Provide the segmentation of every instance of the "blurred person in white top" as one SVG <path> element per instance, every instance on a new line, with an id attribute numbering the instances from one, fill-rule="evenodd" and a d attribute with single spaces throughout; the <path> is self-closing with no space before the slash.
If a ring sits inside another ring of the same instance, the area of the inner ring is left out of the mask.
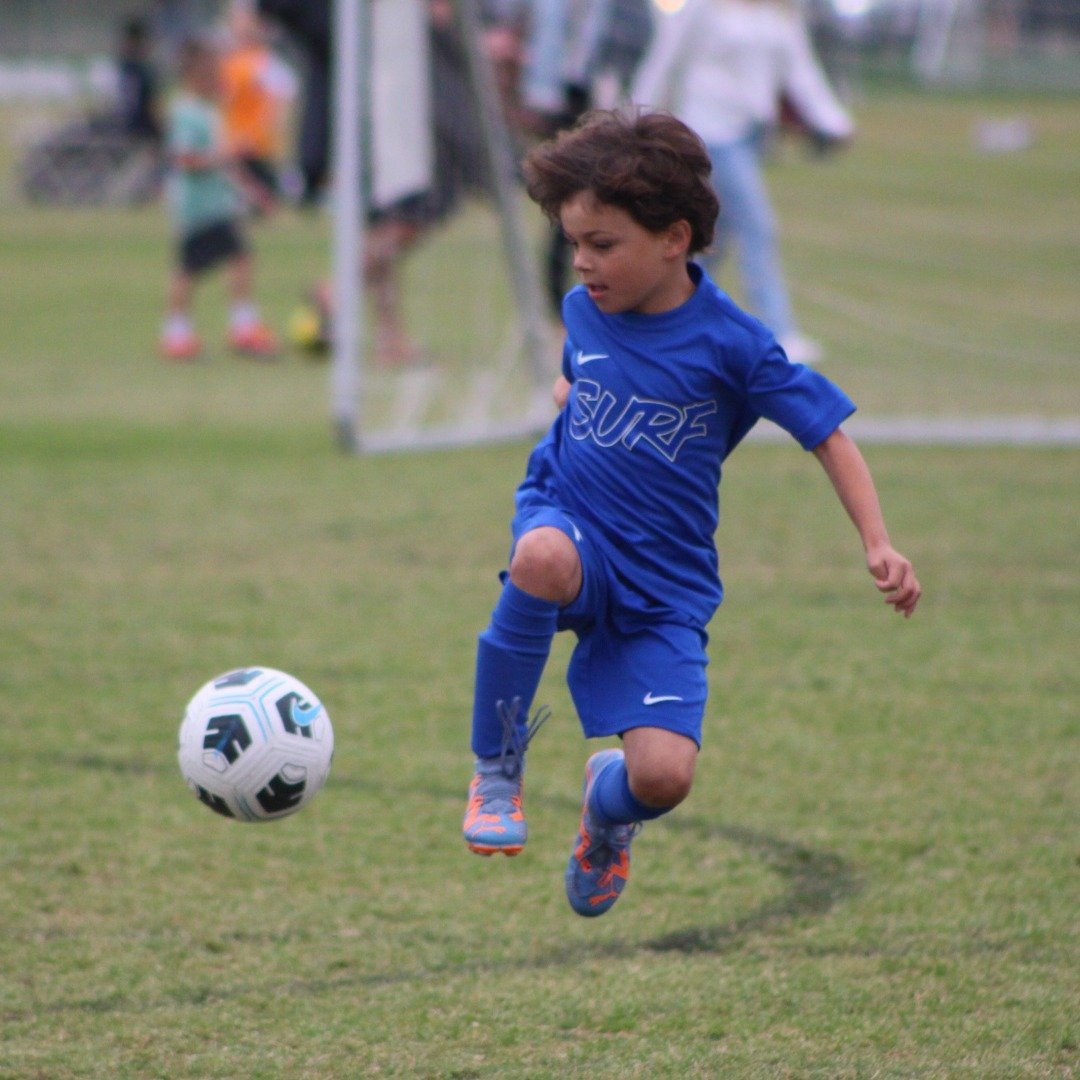
<path id="1" fill-rule="evenodd" d="M 657 18 L 653 42 L 638 71 L 632 90 L 633 101 L 654 108 L 668 109 L 698 132 L 708 147 L 721 208 L 712 260 L 717 263 L 733 238 L 747 308 L 773 330 L 793 361 L 811 363 L 820 358 L 821 347 L 798 331 L 780 263 L 775 219 L 761 168 L 769 138 L 778 123 L 781 99 L 786 99 L 819 150 L 846 142 L 854 132 L 853 121 L 834 93 L 815 55 L 798 9 L 786 0 L 690 0 Z"/>

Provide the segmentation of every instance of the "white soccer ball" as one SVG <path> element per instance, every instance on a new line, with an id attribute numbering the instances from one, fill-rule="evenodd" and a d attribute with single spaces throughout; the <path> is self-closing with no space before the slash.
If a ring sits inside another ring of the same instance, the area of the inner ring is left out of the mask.
<path id="1" fill-rule="evenodd" d="M 243 822 L 272 821 L 296 812 L 313 799 L 329 775 L 334 745 L 333 728 L 325 708 L 311 690 L 293 676 L 271 668 L 249 667 L 226 673 L 205 684 L 188 703 L 179 733 L 179 766 L 182 774 L 197 798 L 215 812 Z"/>

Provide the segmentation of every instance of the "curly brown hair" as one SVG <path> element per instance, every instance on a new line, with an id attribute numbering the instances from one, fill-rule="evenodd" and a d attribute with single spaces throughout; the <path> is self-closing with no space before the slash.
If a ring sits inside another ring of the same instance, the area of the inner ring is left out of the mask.
<path id="1" fill-rule="evenodd" d="M 638 224 L 656 233 L 683 219 L 691 228 L 690 254 L 704 250 L 711 243 L 720 206 L 710 181 L 711 163 L 703 142 L 687 125 L 668 113 L 637 110 L 595 110 L 585 113 L 574 127 L 533 149 L 522 164 L 528 194 L 554 223 L 558 223 L 561 206 L 581 191 L 591 191 L 600 202 L 624 209 Z"/>

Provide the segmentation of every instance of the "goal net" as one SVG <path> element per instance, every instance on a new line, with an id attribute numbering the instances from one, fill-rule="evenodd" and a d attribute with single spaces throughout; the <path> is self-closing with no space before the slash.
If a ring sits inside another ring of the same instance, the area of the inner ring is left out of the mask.
<path id="1" fill-rule="evenodd" d="M 546 313 L 535 262 L 538 218 L 526 214 L 516 177 L 516 153 L 504 117 L 493 69 L 482 45 L 482 32 L 474 0 L 454 0 L 452 23 L 433 25 L 427 0 L 336 0 L 333 120 L 334 313 L 331 323 L 331 403 L 337 436 L 346 448 L 375 451 L 470 443 L 520 436 L 543 428 L 552 413 L 549 390 L 557 364 L 558 337 Z"/>
<path id="2" fill-rule="evenodd" d="M 930 83 L 949 83 L 995 87 L 1080 89 L 1080 4 L 1072 0 L 923 0 L 917 5 L 917 18 L 911 56 L 913 70 L 920 79 Z"/>

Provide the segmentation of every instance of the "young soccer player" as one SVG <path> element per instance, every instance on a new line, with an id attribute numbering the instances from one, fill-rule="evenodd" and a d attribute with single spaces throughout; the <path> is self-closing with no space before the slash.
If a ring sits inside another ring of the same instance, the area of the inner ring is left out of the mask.
<path id="1" fill-rule="evenodd" d="M 555 395 L 561 413 L 533 452 L 516 497 L 512 551 L 503 591 L 479 643 L 471 744 L 477 759 L 463 829 L 467 845 L 478 854 L 518 854 L 527 839 L 521 800 L 526 748 L 538 724 L 526 720 L 556 630 L 572 629 L 579 638 L 567 672 L 569 685 L 586 737 L 620 735 L 623 747 L 595 752 L 586 763 L 582 816 L 566 872 L 566 896 L 579 915 L 598 916 L 615 904 L 629 876 L 629 845 L 640 824 L 674 809 L 691 790 L 706 698 L 706 627 L 722 597 L 714 539 L 722 462 L 762 416 L 777 422 L 819 459 L 858 531 L 875 584 L 895 610 L 910 617 L 921 593 L 910 563 L 890 543 L 868 467 L 840 425 L 855 409 L 846 395 L 819 373 L 788 360 L 770 330 L 735 306 L 689 257 L 709 245 L 718 211 L 706 149 L 690 128 L 668 114 L 592 112 L 570 131 L 532 151 L 524 166 L 529 194 L 568 236 L 581 284 L 565 298 L 563 313 L 567 334 Z"/>
<path id="2" fill-rule="evenodd" d="M 223 149 L 217 100 L 220 84 L 217 52 L 209 43 L 193 38 L 182 45 L 180 60 L 182 90 L 171 110 L 168 141 L 170 156 L 170 206 L 178 239 L 178 264 L 169 284 L 168 309 L 161 342 L 162 355 L 171 360 L 192 360 L 202 351 L 191 320 L 191 302 L 196 278 L 224 261 L 228 269 L 232 303 L 228 343 L 236 353 L 261 359 L 273 356 L 277 348 L 273 333 L 261 322 L 252 297 L 253 261 L 239 223 L 242 208 L 238 189 L 246 184 L 249 197 L 267 203 L 268 195 L 238 174 L 232 157 Z"/>

